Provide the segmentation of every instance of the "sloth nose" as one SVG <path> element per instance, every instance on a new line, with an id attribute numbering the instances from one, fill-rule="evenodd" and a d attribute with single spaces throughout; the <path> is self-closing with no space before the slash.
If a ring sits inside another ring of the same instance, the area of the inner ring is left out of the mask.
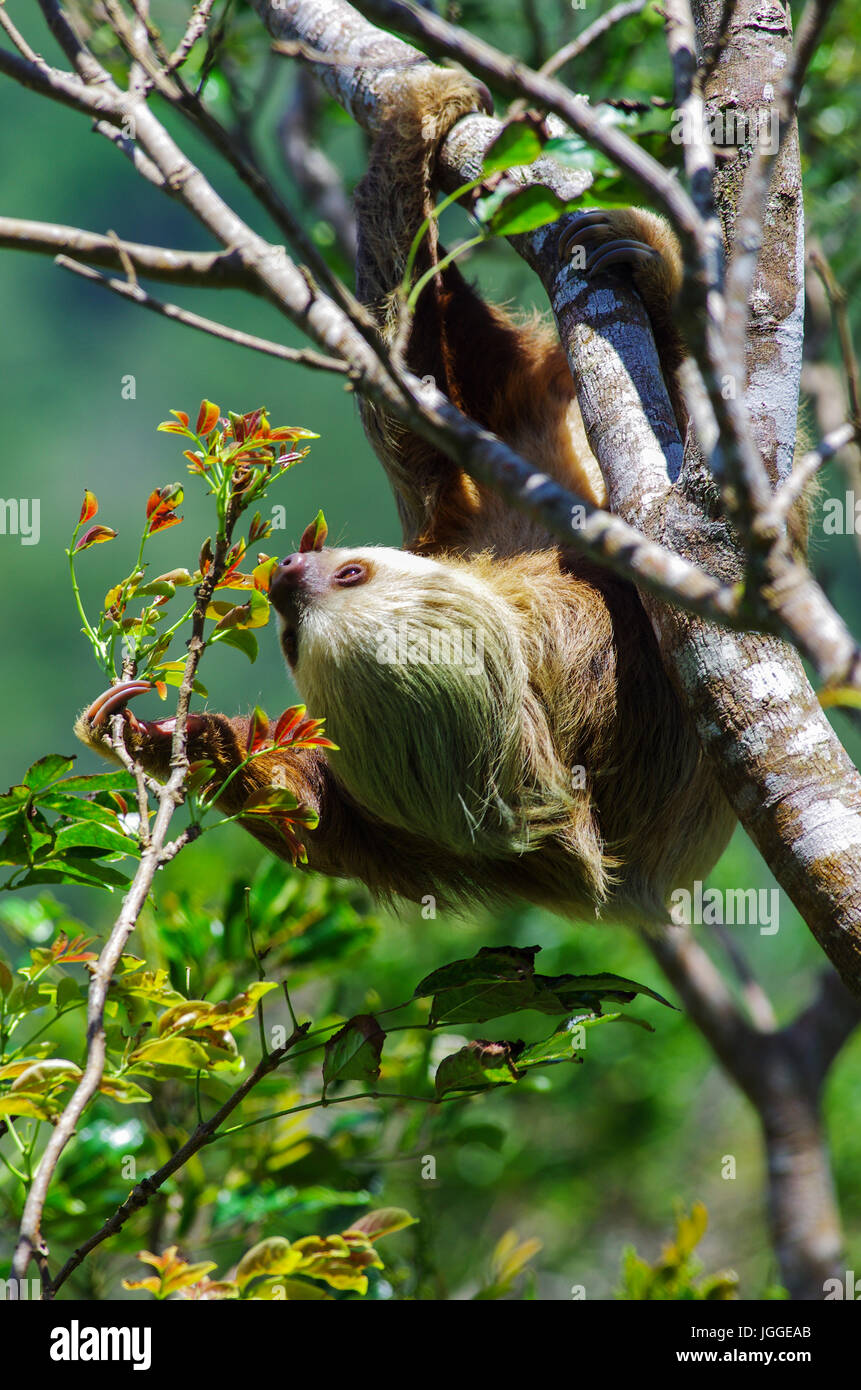
<path id="1" fill-rule="evenodd" d="M 272 574 L 269 589 L 269 598 L 278 612 L 285 618 L 293 615 L 305 589 L 308 573 L 307 555 L 299 551 L 285 557 Z"/>
<path id="2" fill-rule="evenodd" d="M 298 587 L 305 577 L 307 568 L 306 554 L 299 552 L 294 552 L 283 559 L 274 576 L 280 585 L 286 587 Z"/>

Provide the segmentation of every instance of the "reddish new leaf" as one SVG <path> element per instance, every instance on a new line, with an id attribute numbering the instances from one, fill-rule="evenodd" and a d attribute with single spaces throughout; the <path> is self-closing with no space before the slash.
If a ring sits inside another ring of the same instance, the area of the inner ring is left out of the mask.
<path id="1" fill-rule="evenodd" d="M 196 432 L 199 436 L 208 434 L 214 429 L 218 422 L 220 414 L 219 407 L 205 398 L 200 405 L 196 426 Z"/>
<path id="2" fill-rule="evenodd" d="M 84 494 L 84 498 L 79 517 L 79 525 L 91 520 L 96 514 L 98 510 L 98 502 L 95 494 L 89 490 L 85 490 Z"/>
<path id="3" fill-rule="evenodd" d="M 267 716 L 259 707 L 255 707 L 250 720 L 246 748 L 246 752 L 250 754 L 255 752 L 262 747 L 268 735 L 269 729 L 269 722 Z"/>
<path id="4" fill-rule="evenodd" d="M 104 543 L 116 537 L 118 533 L 111 528 L 97 524 L 91 527 L 80 536 L 74 548 L 75 553 L 91 547 L 92 545 Z"/>
<path id="5" fill-rule="evenodd" d="M 300 554 L 311 551 L 318 551 L 323 548 L 328 531 L 326 520 L 321 509 L 314 519 L 305 529 L 300 540 L 299 547 Z"/>

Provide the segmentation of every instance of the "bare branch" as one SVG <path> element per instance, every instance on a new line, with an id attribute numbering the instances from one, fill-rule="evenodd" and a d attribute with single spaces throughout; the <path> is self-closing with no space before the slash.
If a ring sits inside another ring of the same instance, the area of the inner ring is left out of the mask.
<path id="1" fill-rule="evenodd" d="M 300 69 L 292 98 L 279 123 L 278 132 L 284 161 L 300 192 L 317 216 L 332 227 L 338 247 L 350 264 L 354 263 L 357 250 L 357 236 L 355 216 L 340 172 L 317 144 L 317 134 L 323 96 L 319 86 L 308 70 Z"/>
<path id="2" fill-rule="evenodd" d="M 846 294 L 835 277 L 828 261 L 820 248 L 813 248 L 808 257 L 824 287 L 835 321 L 847 384 L 851 421 L 861 429 L 861 370 L 854 350 L 848 312 L 848 300 Z"/>
<path id="3" fill-rule="evenodd" d="M 861 442 L 861 431 L 849 423 L 845 423 L 824 437 L 816 449 L 805 454 L 796 464 L 792 473 L 774 496 L 770 509 L 779 518 L 785 519 L 793 506 L 803 495 L 805 490 L 817 471 L 839 451 L 854 442 Z"/>
<path id="4" fill-rule="evenodd" d="M 594 21 L 577 36 L 545 61 L 538 70 L 543 76 L 553 76 L 569 63 L 580 57 L 590 45 L 600 38 L 610 29 L 625 19 L 641 12 L 645 7 L 647 0 L 623 0 Z"/>
<path id="5" fill-rule="evenodd" d="M 194 45 L 204 33 L 208 24 L 214 0 L 198 0 L 190 18 L 184 35 L 170 56 L 168 63 L 168 67 L 171 71 L 182 66 Z"/>
<path id="6" fill-rule="evenodd" d="M 117 295 L 166 318 L 244 348 L 287 361 L 334 373 L 347 373 L 349 364 L 307 349 L 296 349 L 252 335 L 186 310 L 175 304 L 162 302 L 152 297 L 137 283 L 107 278 L 96 271 L 66 256 L 56 256 L 57 265 L 78 275 L 91 283 L 95 283 Z"/>
<path id="7" fill-rule="evenodd" d="M 121 253 L 129 257 L 138 274 L 157 280 L 203 288 L 239 288 L 255 293 L 260 293 L 259 283 L 243 266 L 241 259 L 235 251 L 193 252 L 128 241 L 66 225 L 0 216 L 0 246 L 52 256 L 62 252 L 81 257 L 94 264 L 116 269 L 122 269 Z"/>

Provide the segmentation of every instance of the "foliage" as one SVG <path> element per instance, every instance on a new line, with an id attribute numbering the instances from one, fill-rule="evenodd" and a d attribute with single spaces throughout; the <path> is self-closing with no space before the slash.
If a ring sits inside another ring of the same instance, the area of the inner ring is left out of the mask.
<path id="1" fill-rule="evenodd" d="M 707 1208 L 700 1202 L 695 1202 L 689 1215 L 682 1210 L 677 1211 L 675 1239 L 666 1244 L 659 1258 L 651 1265 L 640 1257 L 631 1246 L 624 1252 L 622 1264 L 622 1284 L 616 1296 L 623 1300 L 683 1300 L 726 1301 L 737 1297 L 738 1278 L 734 1272 L 727 1270 L 704 1277 L 702 1264 L 693 1255 L 705 1233 L 707 1225 Z"/>
<path id="2" fill-rule="evenodd" d="M 290 875 L 272 864 L 252 887 L 235 880 L 218 919 L 222 933 L 242 915 L 258 980 L 243 979 L 244 934 L 230 930 L 236 952 L 225 975 L 207 972 L 207 933 L 215 924 L 187 902 L 173 904 L 173 925 L 197 935 L 164 957 L 163 947 L 142 957 L 125 950 L 113 972 L 105 1008 L 104 1060 L 91 1106 L 104 1108 L 118 1130 L 113 1105 L 148 1107 L 156 1134 L 165 1095 L 193 1100 L 198 1120 L 178 1162 L 159 1166 L 108 1221 L 112 1233 L 206 1147 L 266 1123 L 269 1130 L 300 1113 L 360 1098 L 433 1106 L 524 1080 L 535 1069 L 581 1062 L 587 1029 L 606 1022 L 649 1023 L 602 1006 L 629 1003 L 638 993 L 667 1004 L 656 991 L 611 973 L 547 976 L 535 972 L 536 947 L 487 947 L 428 973 L 404 1002 L 346 1017 L 297 1020 L 285 977 L 292 961 L 311 973 L 350 946 L 357 923 L 340 888 L 323 891 L 331 928 L 328 940 Z M 87 712 L 93 724 L 119 714 L 127 700 L 155 688 L 164 699 L 168 680 L 201 693 L 194 650 L 187 663 L 166 661 L 169 646 L 203 618 L 213 624 L 197 653 L 220 642 L 237 647 L 253 661 L 257 650 L 236 639 L 268 621 L 267 584 L 277 561 L 262 553 L 250 575 L 240 569 L 250 543 L 265 539 L 269 528 L 255 512 L 247 541 L 232 539 L 238 520 L 304 455 L 284 446 L 312 434 L 303 429 L 270 426 L 264 410 L 226 417 L 205 398 L 193 426 L 183 410 L 158 428 L 198 446 L 184 451 L 192 475 L 202 478 L 215 504 L 215 544 L 203 542 L 196 570 L 180 567 L 149 580 L 149 545 L 155 533 L 179 525 L 183 488 L 174 483 L 150 492 L 134 567 L 110 586 L 97 619 L 91 619 L 81 596 L 76 559 L 94 545 L 116 541 L 117 531 L 94 521 L 99 500 L 87 489 L 67 553 L 82 629 L 104 674 L 118 681 Z M 89 948 L 94 939 L 49 896 L 34 904 L 11 903 L 3 925 L 32 944 L 14 968 L 0 957 L 0 1118 L 17 1151 L 6 1172 L 29 1192 L 41 1149 L 43 1124 L 58 1124 L 72 1093 L 82 1082 L 93 1025 L 81 974 L 98 975 L 102 958 Z M 59 883 L 114 890 L 133 881 L 117 865 L 140 875 L 150 843 L 150 786 L 126 751 L 126 770 L 77 777 L 71 757 L 45 755 L 0 800 L 1 862 L 9 867 L 6 890 Z M 371 1213 L 337 1234 L 267 1237 L 241 1258 L 235 1279 L 209 1280 L 212 1262 L 187 1264 L 174 1245 L 161 1254 L 141 1253 L 157 1274 L 123 1284 L 129 1290 L 203 1297 L 327 1297 L 311 1280 L 320 1279 L 342 1292 L 367 1293 L 367 1268 L 381 1268 L 362 1222 L 377 1223 L 376 1235 L 411 1223 Z M 473 1039 L 429 1063 L 428 1039 L 435 1031 L 517 1016 L 527 1010 L 554 1020 L 554 1031 L 529 1045 L 519 1038 Z M 270 747 L 329 747 L 321 722 L 294 705 L 273 725 L 257 710 L 250 721 L 246 763 Z M 242 1095 L 266 1095 L 276 1068 L 295 1063 L 274 1106 L 227 1127 L 235 1102 L 220 1089 L 252 1064 L 237 1038 L 256 1019 L 259 1056 Z M 262 815 L 278 823 L 301 861 L 305 853 L 294 832 L 315 819 L 287 793 L 274 789 L 245 802 L 240 815 Z M 225 785 L 211 764 L 190 764 L 182 794 L 196 839 Z M 498 1246 L 483 1299 L 503 1296 L 541 1242 Z M 169 626 L 162 627 L 170 600 L 190 586 L 195 598 Z M 327 527 L 320 512 L 303 534 L 302 549 L 322 546 Z M 219 604 L 210 594 L 235 588 L 249 595 L 242 605 Z M 209 984 L 196 998 L 189 986 L 191 957 Z M 62 1202 L 62 1184 L 52 1198 L 74 1230 L 75 1205 Z M 281 984 L 291 1026 L 270 1008 Z M 383 1027 L 380 1017 L 408 1009 L 405 1023 Z M 204 1120 L 203 1097 L 222 1101 L 209 1122 Z M 397 1032 L 395 1059 L 383 1053 Z M 174 850 L 187 852 L 190 841 L 178 838 Z M 63 1174 L 76 1165 L 67 1153 Z"/>

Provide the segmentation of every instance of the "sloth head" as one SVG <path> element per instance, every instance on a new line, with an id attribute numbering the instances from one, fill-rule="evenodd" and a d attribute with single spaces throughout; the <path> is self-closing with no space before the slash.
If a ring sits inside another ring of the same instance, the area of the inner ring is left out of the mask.
<path id="1" fill-rule="evenodd" d="M 419 834 L 431 834 L 454 851 L 467 854 L 506 852 L 524 840 L 521 805 L 524 776 L 524 709 L 528 701 L 529 674 L 521 648 L 518 613 L 471 564 L 433 560 L 389 547 L 326 549 L 289 555 L 274 573 L 269 593 L 282 622 L 282 646 L 302 696 L 315 716 L 326 716 L 327 732 L 340 747 L 330 760 L 334 773 L 358 803 L 385 822 Z"/>

